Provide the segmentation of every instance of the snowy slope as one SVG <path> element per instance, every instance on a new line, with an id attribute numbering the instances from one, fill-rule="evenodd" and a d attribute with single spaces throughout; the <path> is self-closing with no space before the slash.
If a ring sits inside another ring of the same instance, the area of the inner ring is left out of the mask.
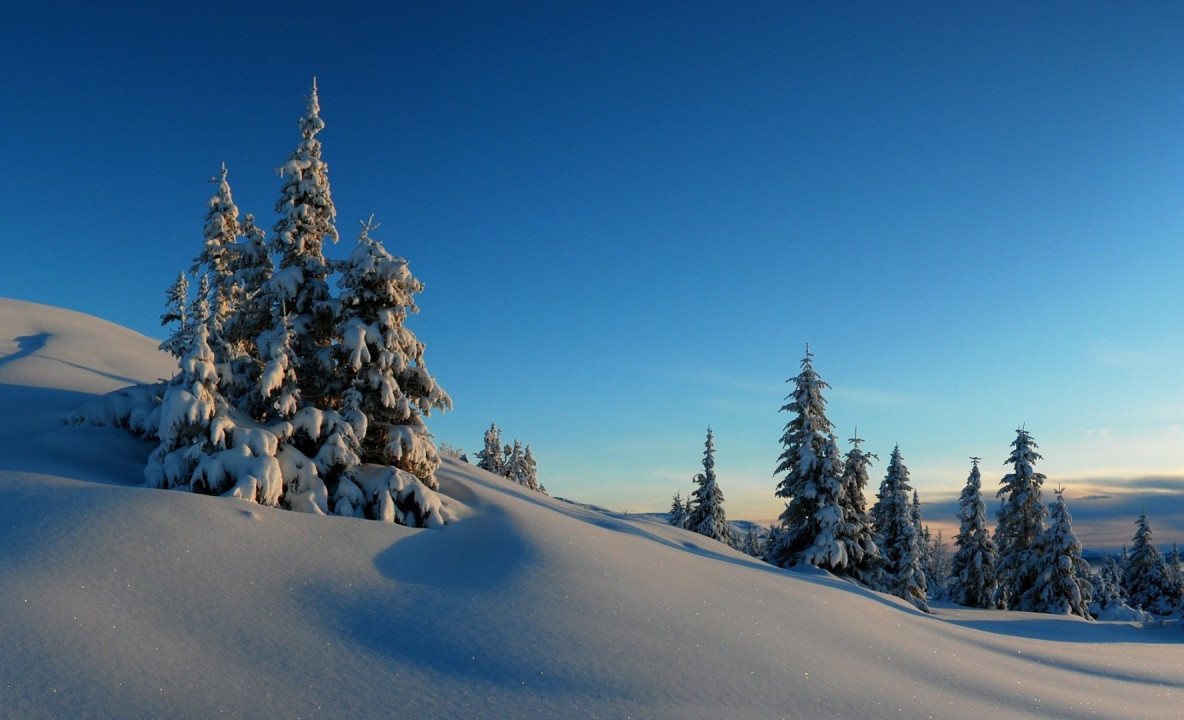
<path id="1" fill-rule="evenodd" d="M 531 493 L 459 462 L 446 464 L 440 480 L 458 520 L 442 530 L 414 530 L 367 521 L 299 515 L 228 500 L 136 487 L 147 448 L 115 429 L 63 427 L 60 418 L 89 394 L 168 375 L 172 364 L 147 337 L 75 313 L 0 300 L 0 597 L 0 718 L 248 717 L 567 718 L 1177 717 L 1184 694 L 1184 630 L 938 607 L 935 618 L 821 574 L 783 572 L 648 517 L 624 517 Z"/>

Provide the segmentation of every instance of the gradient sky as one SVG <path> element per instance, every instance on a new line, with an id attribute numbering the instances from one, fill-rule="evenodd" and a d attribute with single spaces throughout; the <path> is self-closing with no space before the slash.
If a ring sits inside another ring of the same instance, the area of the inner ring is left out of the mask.
<path id="1" fill-rule="evenodd" d="M 0 294 L 86 311 L 160 338 L 164 290 L 199 251 L 209 180 L 225 161 L 237 204 L 270 228 L 280 184 L 275 171 L 299 141 L 296 125 L 314 74 L 320 87 L 325 149 L 343 242 L 328 253 L 342 258 L 352 246 L 358 220 L 373 213 L 383 227 L 375 233 L 427 286 L 410 326 L 426 344 L 428 367 L 453 397 L 456 411 L 429 421 L 438 439 L 475 452 L 490 421 L 532 446 L 551 493 L 624 511 L 664 510 L 698 470 L 707 426 L 715 431 L 717 469 L 730 516 L 769 521 L 780 512 L 773 475 L 787 414 L 778 412 L 809 342 L 842 440 L 857 432 L 878 455 L 876 485 L 897 442 L 923 499 L 934 503 L 960 490 L 972 455 L 984 457 L 984 486 L 994 491 L 1017 427 L 1024 423 L 1040 445 L 1050 486 L 1065 485 L 1071 513 L 1084 517 L 1103 494 L 1174 503 L 1184 461 L 1184 6 L 1169 2 L 679 3 L 622 2 L 286 3 L 284 10 L 231 3 L 38 3 L 7 9 L 1 22 L 4 246 Z"/>

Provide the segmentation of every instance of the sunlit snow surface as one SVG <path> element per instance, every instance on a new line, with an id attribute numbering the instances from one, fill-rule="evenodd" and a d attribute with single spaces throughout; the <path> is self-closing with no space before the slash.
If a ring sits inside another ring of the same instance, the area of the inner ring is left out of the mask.
<path id="1" fill-rule="evenodd" d="M 955 608 L 938 603 L 933 616 L 819 573 L 780 571 L 652 518 L 621 516 L 534 494 L 463 464 L 447 462 L 440 477 L 455 522 L 441 530 L 414 530 L 373 522 L 283 512 L 232 500 L 138 487 L 147 447 L 117 429 L 63 426 L 64 415 L 91 395 L 170 375 L 172 362 L 147 338 L 88 316 L 14 301 L 0 303 L 0 717 L 566 718 L 1179 717 L 1184 696 L 1184 629 Z"/>

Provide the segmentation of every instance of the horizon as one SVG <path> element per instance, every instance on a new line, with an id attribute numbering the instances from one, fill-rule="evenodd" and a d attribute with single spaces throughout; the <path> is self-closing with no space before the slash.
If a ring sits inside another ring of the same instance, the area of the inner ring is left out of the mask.
<path id="1" fill-rule="evenodd" d="M 440 5 L 319 9 L 323 45 L 314 56 L 295 55 L 286 39 L 301 30 L 302 2 L 285 15 L 254 7 L 236 10 L 238 23 L 163 7 L 17 7 L 3 52 L 14 75 L 1 127 L 12 140 L 11 172 L 0 179 L 10 206 L 9 253 L 0 284 L 12 297 L 80 310 L 159 338 L 165 289 L 199 252 L 209 179 L 225 161 L 238 207 L 270 229 L 280 184 L 274 172 L 299 141 L 296 126 L 314 75 L 318 78 L 324 143 L 342 240 L 327 256 L 348 254 L 360 220 L 375 212 L 378 238 L 427 285 L 409 326 L 426 345 L 426 365 L 455 400 L 456 410 L 427 420 L 437 439 L 473 454 L 490 422 L 534 449 L 542 482 L 556 495 L 624 511 L 663 512 L 698 470 L 706 428 L 715 432 L 717 468 L 729 518 L 758 520 L 779 515 L 774 469 L 787 416 L 779 410 L 809 342 L 840 441 L 858 430 L 881 461 L 870 469 L 872 494 L 897 442 L 934 528 L 965 481 L 971 456 L 980 456 L 988 508 L 1017 426 L 1027 426 L 1040 448 L 1047 489 L 1062 485 L 1077 528 L 1093 518 L 1108 543 L 1121 536 L 1118 518 L 1144 498 L 1157 500 L 1151 520 L 1161 543 L 1184 529 L 1184 339 L 1178 331 L 1183 304 L 1184 90 L 1176 32 L 1184 10 L 1168 4 L 1127 8 L 1099 2 L 1068 9 L 1054 2 L 963 8 L 937 4 L 812 6 L 706 4 L 690 15 L 659 6 Z"/>

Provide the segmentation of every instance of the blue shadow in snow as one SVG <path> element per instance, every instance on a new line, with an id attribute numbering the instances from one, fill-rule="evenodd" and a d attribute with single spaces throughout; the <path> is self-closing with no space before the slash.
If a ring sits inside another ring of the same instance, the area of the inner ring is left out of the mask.
<path id="1" fill-rule="evenodd" d="M 32 355 L 44 348 L 50 336 L 49 333 L 40 333 L 35 335 L 21 336 L 14 338 L 15 342 L 19 345 L 17 351 L 0 358 L 0 367 L 15 361 Z"/>

